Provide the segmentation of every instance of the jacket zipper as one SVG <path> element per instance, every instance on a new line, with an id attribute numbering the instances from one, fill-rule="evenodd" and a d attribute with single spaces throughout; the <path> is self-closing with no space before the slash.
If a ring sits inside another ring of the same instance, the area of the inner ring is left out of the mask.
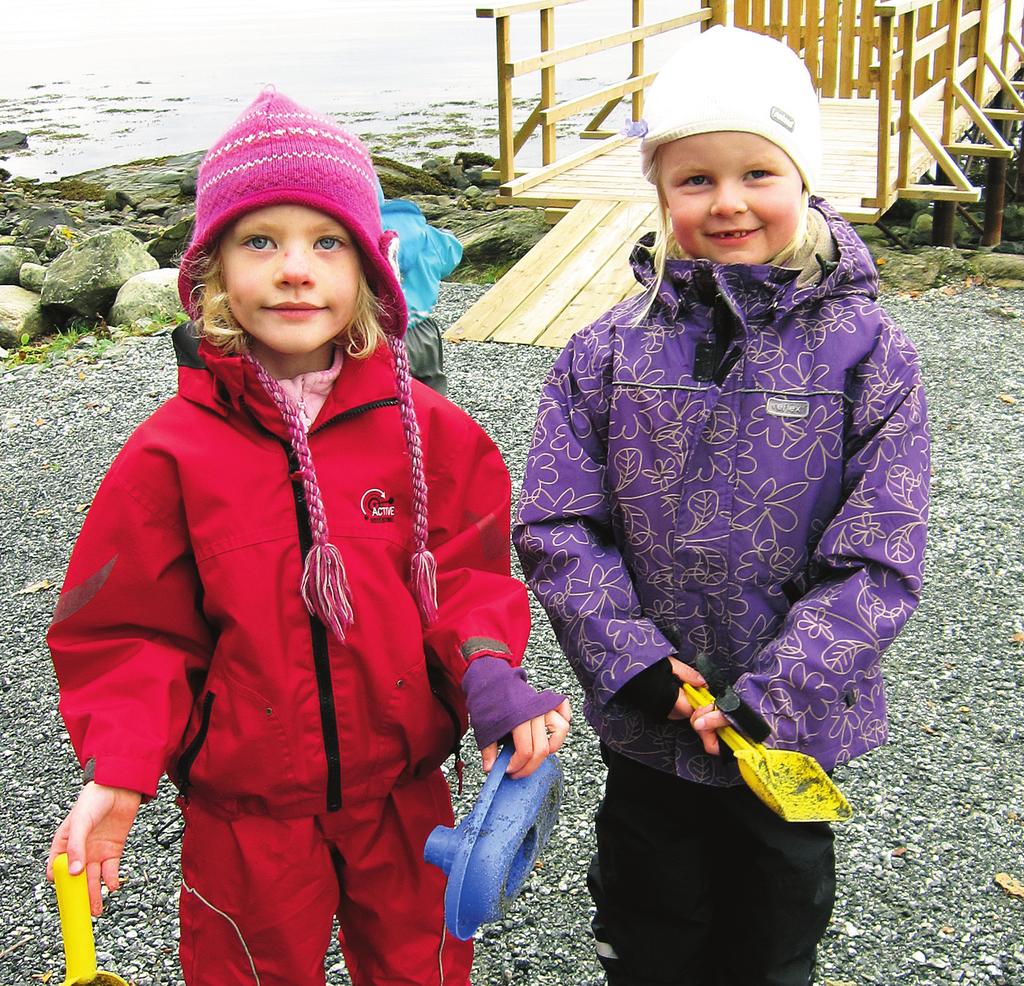
<path id="1" fill-rule="evenodd" d="M 327 632 L 323 623 L 310 613 L 309 620 L 322 733 L 327 766 L 326 811 L 331 812 L 341 808 L 341 777 L 340 748 L 328 649 Z M 289 444 L 285 442 L 291 481 L 294 502 L 299 532 L 300 549 L 303 565 L 312 545 L 312 536 L 302 480 L 298 474 L 300 467 L 297 457 Z"/>
<path id="2" fill-rule="evenodd" d="M 320 620 L 309 614 L 315 674 L 317 683 L 321 723 L 327 767 L 326 811 L 331 812 L 339 810 L 342 804 L 340 750 L 326 627 Z M 285 443 L 290 475 L 296 477 L 291 481 L 299 529 L 301 556 L 304 563 L 312 544 L 312 536 L 303 484 L 299 472 L 299 463 L 290 443 Z M 394 397 L 365 403 L 340 413 L 310 431 L 310 435 L 343 421 L 351 419 L 369 411 L 399 404 Z"/>
<path id="3" fill-rule="evenodd" d="M 330 813 L 339 810 L 342 804 L 340 748 L 335 702 L 331 677 L 326 626 L 310 613 L 309 621 L 322 734 L 327 768 L 326 809 Z M 299 534 L 300 550 L 303 566 L 312 544 L 312 533 L 298 461 L 289 441 L 281 438 L 262 425 L 249 408 L 242 395 L 238 400 L 258 429 L 280 443 L 286 454 Z M 397 398 L 385 398 L 359 405 L 336 415 L 309 432 L 317 433 L 328 427 L 372 410 L 399 404 Z"/>
<path id="4" fill-rule="evenodd" d="M 190 771 L 205 741 L 209 727 L 213 703 L 215 699 L 214 692 L 207 691 L 204 697 L 199 729 L 178 760 L 177 769 L 178 786 L 183 796 L 187 796 L 188 789 L 190 785 Z"/>

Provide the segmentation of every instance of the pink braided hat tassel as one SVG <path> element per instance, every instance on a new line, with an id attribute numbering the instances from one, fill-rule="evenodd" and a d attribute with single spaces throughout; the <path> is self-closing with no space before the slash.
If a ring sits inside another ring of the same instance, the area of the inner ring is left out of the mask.
<path id="1" fill-rule="evenodd" d="M 396 366 L 396 381 L 399 397 L 399 410 L 412 467 L 413 523 L 414 550 L 411 561 L 410 586 L 425 625 L 429 626 L 436 621 L 438 611 L 437 596 L 436 559 L 427 547 L 428 530 L 427 513 L 427 488 L 424 471 L 421 439 L 413 405 L 411 378 L 405 345 L 401 339 L 389 336 L 388 341 Z"/>
<path id="2" fill-rule="evenodd" d="M 342 643 L 345 639 L 345 631 L 354 621 L 350 587 L 340 552 L 329 540 L 326 516 L 304 427 L 295 407 L 278 384 L 258 361 L 247 355 L 246 359 L 252 366 L 262 386 L 278 408 L 288 428 L 290 440 L 300 466 L 313 542 L 305 558 L 300 586 L 301 595 L 308 611 L 322 622 Z"/>
<path id="3" fill-rule="evenodd" d="M 436 573 L 437 565 L 434 556 L 427 548 L 423 547 L 414 553 L 411 560 L 411 587 L 419 609 L 425 624 L 430 625 L 437 620 Z"/>
<path id="4" fill-rule="evenodd" d="M 314 543 L 306 557 L 301 583 L 301 594 L 308 610 L 319 619 L 341 641 L 345 641 L 345 629 L 355 621 L 351 601 L 351 593 L 341 555 L 336 546 L 328 542 Z"/>

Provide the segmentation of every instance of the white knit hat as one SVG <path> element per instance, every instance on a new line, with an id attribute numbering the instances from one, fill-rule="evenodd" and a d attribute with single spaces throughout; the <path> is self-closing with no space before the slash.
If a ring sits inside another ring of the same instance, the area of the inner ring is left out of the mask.
<path id="1" fill-rule="evenodd" d="M 733 27 L 715 26 L 695 36 L 671 56 L 648 89 L 645 102 L 646 133 L 640 147 L 644 177 L 653 182 L 654 153 L 660 145 L 679 138 L 711 132 L 734 131 L 757 134 L 775 144 L 787 153 L 799 171 L 809 194 L 813 194 L 819 186 L 822 164 L 822 146 L 818 100 L 809 74 L 802 60 L 788 46 L 767 36 Z"/>

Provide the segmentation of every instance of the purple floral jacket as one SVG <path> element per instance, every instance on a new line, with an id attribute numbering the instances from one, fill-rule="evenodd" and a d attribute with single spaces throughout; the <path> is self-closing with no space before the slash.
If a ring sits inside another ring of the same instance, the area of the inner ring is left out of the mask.
<path id="1" fill-rule="evenodd" d="M 929 443 L 925 404 L 915 348 L 876 302 L 877 278 L 871 257 L 851 227 L 819 199 L 811 202 L 825 215 L 837 247 L 837 265 L 826 265 L 820 283 L 797 289 L 795 273 L 776 267 L 671 260 L 651 312 L 637 327 L 635 302 L 625 302 L 576 335 L 561 354 L 544 387 L 513 536 L 531 586 L 545 608 L 584 690 L 584 715 L 606 743 L 623 754 L 692 781 L 723 786 L 739 782 L 734 760 L 707 756 L 687 722 L 656 722 L 615 697 L 633 675 L 671 654 L 687 662 L 706 654 L 773 729 L 767 745 L 809 753 L 827 770 L 885 742 L 888 726 L 879 657 L 917 607 L 921 586 L 929 487 Z M 650 285 L 655 270 L 643 245 L 632 256 L 637 278 Z"/>

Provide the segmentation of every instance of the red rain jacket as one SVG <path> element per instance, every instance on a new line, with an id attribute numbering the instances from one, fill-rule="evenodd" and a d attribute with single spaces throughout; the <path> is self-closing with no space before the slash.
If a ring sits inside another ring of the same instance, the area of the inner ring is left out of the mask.
<path id="1" fill-rule="evenodd" d="M 385 347 L 366 361 L 347 360 L 308 439 L 333 541 L 341 551 L 352 592 L 355 621 L 342 645 L 305 608 L 299 590 L 304 552 L 310 543 L 308 517 L 284 422 L 248 366 L 203 344 L 190 355 L 179 345 L 179 392 L 135 431 L 100 486 L 76 546 L 48 638 L 61 691 L 60 707 L 80 762 L 95 761 L 95 781 L 152 795 L 165 770 L 181 788 L 229 809 L 298 817 L 385 795 L 398 781 L 432 771 L 455 747 L 467 723 L 459 683 L 469 658 L 487 653 L 520 663 L 530 629 L 526 589 L 509 575 L 510 481 L 498 450 L 474 421 L 428 388 L 413 382 L 429 492 L 429 545 L 438 562 L 438 621 L 425 632 L 408 584 L 412 539 L 411 470 L 399 413 L 392 357 Z"/>

